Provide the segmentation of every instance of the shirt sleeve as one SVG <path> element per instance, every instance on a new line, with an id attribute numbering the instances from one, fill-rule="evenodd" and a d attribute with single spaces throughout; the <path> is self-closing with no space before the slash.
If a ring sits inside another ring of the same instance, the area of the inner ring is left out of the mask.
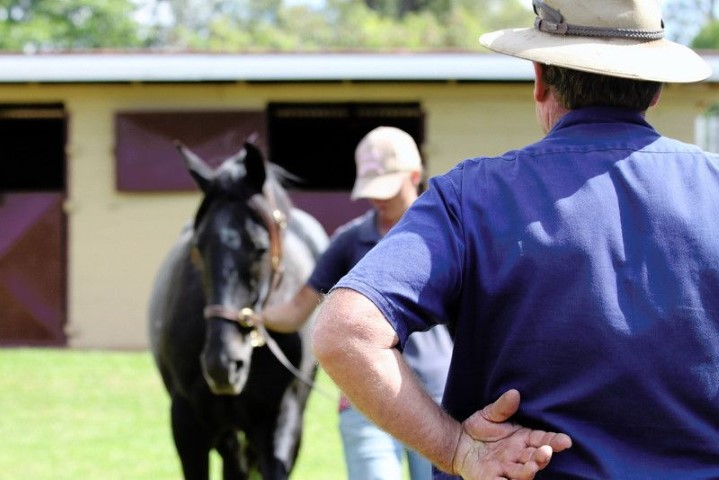
<path id="1" fill-rule="evenodd" d="M 307 282 L 312 288 L 321 293 L 326 293 L 348 272 L 351 267 L 348 256 L 351 251 L 349 243 L 350 238 L 348 234 L 340 233 L 333 236 L 327 248 L 318 259 L 311 275 Z"/>
<path id="2" fill-rule="evenodd" d="M 363 294 L 374 303 L 396 330 L 403 348 L 408 336 L 415 331 L 425 331 L 437 324 L 448 324 L 452 331 L 453 313 L 461 286 L 464 245 L 462 223 L 457 192 L 460 181 L 448 175 L 430 179 L 430 188 L 420 196 L 391 231 L 345 276 L 337 283 L 336 288 L 348 288 Z M 461 173 L 455 170 L 453 175 L 457 176 Z"/>

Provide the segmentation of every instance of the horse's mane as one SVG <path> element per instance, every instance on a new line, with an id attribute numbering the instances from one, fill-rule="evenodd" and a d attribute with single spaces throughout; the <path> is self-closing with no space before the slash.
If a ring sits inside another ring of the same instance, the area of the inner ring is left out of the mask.
<path id="1" fill-rule="evenodd" d="M 267 175 L 264 186 L 265 192 L 271 191 L 277 204 L 276 207 L 288 217 L 293 205 L 285 187 L 289 182 L 296 182 L 300 180 L 297 177 L 278 165 L 270 162 L 265 162 Z"/>

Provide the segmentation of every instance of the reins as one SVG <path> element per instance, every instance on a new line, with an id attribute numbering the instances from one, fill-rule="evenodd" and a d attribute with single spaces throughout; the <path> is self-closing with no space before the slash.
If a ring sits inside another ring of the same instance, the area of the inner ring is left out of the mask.
<path id="1" fill-rule="evenodd" d="M 290 362 L 280 347 L 268 332 L 253 309 L 248 306 L 239 310 L 221 305 L 214 304 L 205 306 L 203 313 L 205 320 L 217 317 L 238 323 L 241 327 L 250 328 L 250 340 L 253 347 L 261 347 L 266 345 L 281 364 L 286 368 L 297 378 L 311 388 L 317 389 L 314 381 L 306 376 Z M 267 228 L 270 239 L 270 255 L 271 275 L 269 289 L 261 304 L 264 309 L 268 304 L 273 292 L 279 287 L 283 273 L 283 266 L 282 231 L 287 227 L 287 219 L 285 214 L 279 209 L 273 191 L 269 188 L 261 195 L 256 195 L 250 198 L 249 203 L 261 216 Z"/>

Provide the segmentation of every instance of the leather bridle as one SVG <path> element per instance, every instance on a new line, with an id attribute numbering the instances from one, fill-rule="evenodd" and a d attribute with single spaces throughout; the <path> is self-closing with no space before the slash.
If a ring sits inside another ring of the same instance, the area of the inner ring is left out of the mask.
<path id="1" fill-rule="evenodd" d="M 249 203 L 261 217 L 265 224 L 269 233 L 270 243 L 269 257 L 271 269 L 271 274 L 269 288 L 265 297 L 260 306 L 264 309 L 268 304 L 273 292 L 279 287 L 283 273 L 282 231 L 287 227 L 287 217 L 279 208 L 273 192 L 269 187 L 263 195 L 257 194 L 250 198 Z M 282 365 L 290 371 L 297 378 L 311 388 L 317 389 L 312 379 L 308 378 L 290 362 L 274 339 L 270 336 L 260 318 L 251 307 L 244 307 L 239 310 L 219 304 L 212 304 L 205 307 L 203 313 L 205 319 L 220 318 L 234 322 L 245 328 L 250 328 L 250 342 L 253 347 L 267 346 Z"/>
<path id="2" fill-rule="evenodd" d="M 273 292 L 278 288 L 282 278 L 283 266 L 282 232 L 287 224 L 286 216 L 278 207 L 274 194 L 270 189 L 266 189 L 265 195 L 258 194 L 251 197 L 248 203 L 261 217 L 268 231 L 270 243 L 269 247 L 269 258 L 271 270 L 270 284 L 264 299 L 262 300 L 261 307 L 265 308 L 268 304 Z M 235 322 L 245 328 L 257 329 L 260 324 L 252 307 L 244 307 L 239 310 L 219 304 L 212 304 L 205 307 L 203 313 L 206 320 L 213 318 L 220 318 Z"/>

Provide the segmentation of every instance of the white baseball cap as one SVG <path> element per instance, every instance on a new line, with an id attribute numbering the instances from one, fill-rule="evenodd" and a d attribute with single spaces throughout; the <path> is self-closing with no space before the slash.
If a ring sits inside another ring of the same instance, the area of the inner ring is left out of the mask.
<path id="1" fill-rule="evenodd" d="M 382 126 L 371 130 L 359 143 L 355 151 L 356 172 L 356 179 L 351 195 L 352 200 L 363 198 L 385 200 L 393 197 L 398 194 L 404 181 L 414 172 L 421 172 L 422 168 L 420 155 L 415 141 L 409 134 L 398 128 Z"/>

